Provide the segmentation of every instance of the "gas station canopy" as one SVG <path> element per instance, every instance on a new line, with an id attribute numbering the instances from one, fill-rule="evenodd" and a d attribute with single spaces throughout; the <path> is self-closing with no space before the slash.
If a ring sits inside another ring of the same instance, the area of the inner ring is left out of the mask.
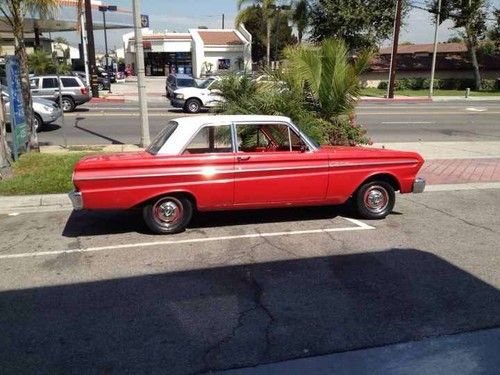
<path id="1" fill-rule="evenodd" d="M 24 29 L 26 33 L 33 32 L 37 26 L 40 32 L 49 32 L 74 31 L 78 29 L 77 0 L 60 0 L 60 6 L 46 19 L 41 19 L 36 15 L 27 15 L 25 18 L 25 25 Z M 118 8 L 116 11 L 110 11 L 106 12 L 106 29 L 116 29 L 133 28 L 133 16 L 130 10 Z M 102 12 L 99 11 L 99 5 L 106 5 L 100 1 L 91 1 L 93 25 L 93 29 L 104 29 Z M 0 15 L 0 32 L 12 32 L 11 28 L 4 17 Z"/>

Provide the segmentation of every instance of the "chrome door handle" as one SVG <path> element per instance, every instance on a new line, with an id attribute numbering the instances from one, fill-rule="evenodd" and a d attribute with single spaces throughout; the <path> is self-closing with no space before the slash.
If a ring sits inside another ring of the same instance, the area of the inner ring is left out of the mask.
<path id="1" fill-rule="evenodd" d="M 246 161 L 250 159 L 250 156 L 238 156 L 237 159 L 239 161 Z"/>

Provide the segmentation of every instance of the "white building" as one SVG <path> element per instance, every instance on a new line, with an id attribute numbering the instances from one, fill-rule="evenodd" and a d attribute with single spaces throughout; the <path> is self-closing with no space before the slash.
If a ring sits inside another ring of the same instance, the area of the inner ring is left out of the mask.
<path id="1" fill-rule="evenodd" d="M 251 71 L 251 49 L 252 35 L 242 26 L 237 29 L 190 29 L 188 33 L 155 33 L 149 29 L 143 29 L 143 42 L 145 61 L 146 75 L 153 76 L 164 76 L 170 73 L 180 73 L 191 74 L 196 77 L 229 71 Z M 123 35 L 125 58 L 126 65 L 134 66 L 135 53 L 133 33 Z"/>

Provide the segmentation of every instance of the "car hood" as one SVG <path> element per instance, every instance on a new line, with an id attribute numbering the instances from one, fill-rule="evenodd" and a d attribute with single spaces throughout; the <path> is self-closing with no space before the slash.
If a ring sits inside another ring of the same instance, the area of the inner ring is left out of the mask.
<path id="1" fill-rule="evenodd" d="M 403 151 L 372 147 L 352 146 L 320 146 L 320 152 L 330 153 L 332 158 L 339 159 L 359 159 L 390 158 L 413 159 L 417 162 L 422 163 L 425 161 L 419 153 L 411 151 Z"/>
<path id="2" fill-rule="evenodd" d="M 210 93 L 210 90 L 206 89 L 197 88 L 191 87 L 183 87 L 185 88 L 180 88 L 174 91 L 174 94 L 182 94 L 185 96 L 196 96 L 200 95 L 204 93 Z"/>

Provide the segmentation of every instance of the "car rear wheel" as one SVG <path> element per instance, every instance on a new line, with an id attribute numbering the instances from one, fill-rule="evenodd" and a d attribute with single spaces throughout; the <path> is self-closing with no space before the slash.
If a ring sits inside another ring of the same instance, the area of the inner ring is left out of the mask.
<path id="1" fill-rule="evenodd" d="M 369 219 L 383 219 L 393 210 L 395 203 L 395 195 L 394 188 L 388 183 L 384 181 L 372 181 L 362 185 L 355 194 L 354 201 L 358 213 L 362 218 Z"/>
<path id="2" fill-rule="evenodd" d="M 72 98 L 68 97 L 63 97 L 62 100 L 62 108 L 64 112 L 72 112 L 75 108 L 75 104 Z"/>
<path id="3" fill-rule="evenodd" d="M 43 121 L 41 117 L 41 116 L 36 113 L 33 113 L 33 125 L 36 131 L 38 132 L 42 130 L 43 126 Z"/>
<path id="4" fill-rule="evenodd" d="M 101 82 L 99 82 L 98 85 L 98 90 L 100 91 L 104 90 L 104 84 Z"/>
<path id="5" fill-rule="evenodd" d="M 188 99 L 185 104 L 185 111 L 189 113 L 197 113 L 201 110 L 201 106 L 202 106 L 201 102 L 197 99 L 191 98 L 193 99 Z"/>
<path id="6" fill-rule="evenodd" d="M 182 232 L 186 227 L 190 221 L 193 213 L 193 205 L 189 198 L 173 196 L 166 196 L 157 199 L 143 207 L 143 217 L 148 227 L 154 232 L 160 234 L 172 234 Z"/>

